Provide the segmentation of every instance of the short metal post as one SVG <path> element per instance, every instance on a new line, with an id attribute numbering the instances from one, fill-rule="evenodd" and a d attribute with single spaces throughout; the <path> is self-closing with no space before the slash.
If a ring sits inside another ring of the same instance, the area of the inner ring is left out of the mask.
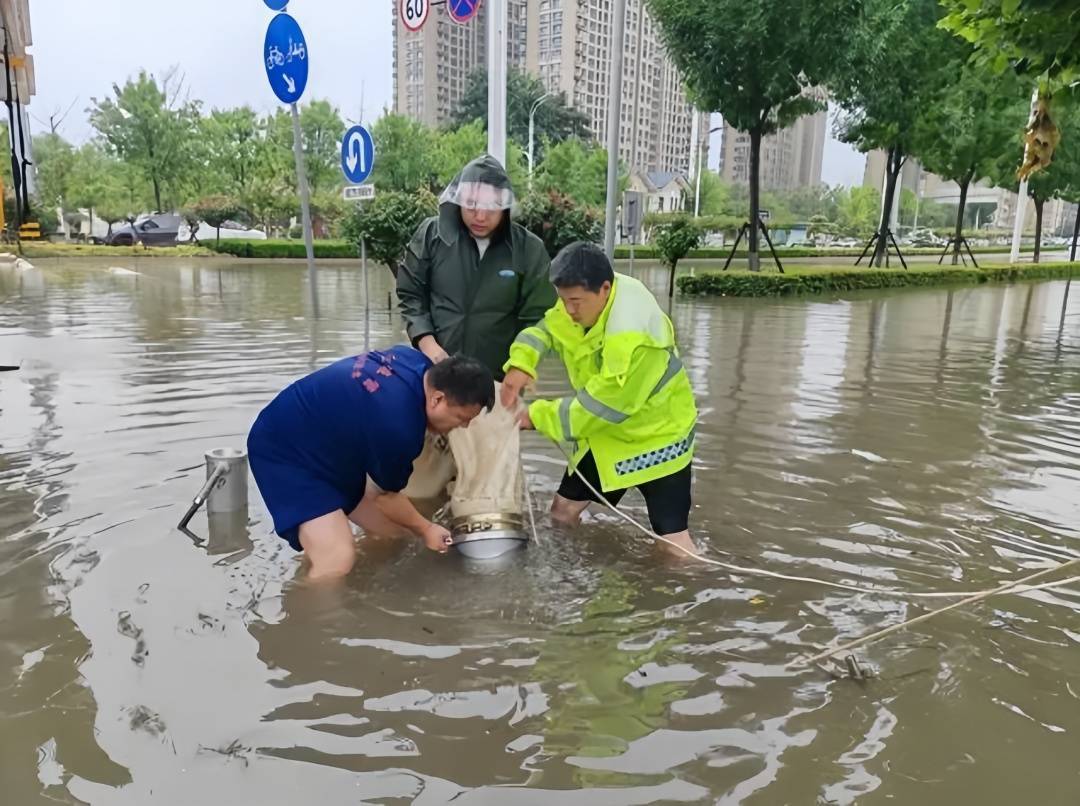
<path id="1" fill-rule="evenodd" d="M 234 448 L 217 448 L 206 452 L 206 470 L 208 480 L 220 466 L 224 466 L 225 470 L 218 482 L 211 488 L 207 497 L 207 513 L 228 513 L 246 510 L 248 505 L 248 494 L 247 485 L 248 465 L 246 451 Z"/>

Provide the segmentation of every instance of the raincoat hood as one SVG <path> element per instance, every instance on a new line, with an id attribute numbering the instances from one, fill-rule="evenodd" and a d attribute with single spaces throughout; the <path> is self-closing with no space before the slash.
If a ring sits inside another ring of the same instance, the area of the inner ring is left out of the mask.
<path id="1" fill-rule="evenodd" d="M 460 211 L 462 207 L 481 209 L 510 211 L 515 199 L 508 174 L 496 158 L 490 155 L 484 155 L 466 164 L 460 172 L 449 184 L 439 198 L 439 234 L 442 240 L 449 244 L 454 243 L 463 229 Z"/>

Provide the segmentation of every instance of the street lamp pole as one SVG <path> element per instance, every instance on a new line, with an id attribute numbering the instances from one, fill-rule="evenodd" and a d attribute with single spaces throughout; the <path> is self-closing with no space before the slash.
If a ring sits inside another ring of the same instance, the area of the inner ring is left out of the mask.
<path id="1" fill-rule="evenodd" d="M 622 95 L 625 30 L 626 0 L 611 0 L 611 23 L 609 41 L 611 57 L 611 71 L 609 89 L 607 124 L 607 147 L 608 153 L 604 249 L 610 260 L 614 254 L 618 182 L 621 107 Z"/>
<path id="2" fill-rule="evenodd" d="M 697 171 L 695 192 L 694 215 L 695 218 L 699 217 L 700 195 L 703 156 L 702 152 L 703 148 L 702 143 L 713 133 L 722 129 L 722 126 L 709 128 L 707 136 L 698 142 L 697 149 L 698 156 L 696 162 Z"/>
<path id="3" fill-rule="evenodd" d="M 535 115 L 539 107 L 550 97 L 551 93 L 546 93 L 534 102 L 530 111 L 528 123 L 528 172 L 529 188 L 531 191 L 534 166 L 534 133 Z"/>

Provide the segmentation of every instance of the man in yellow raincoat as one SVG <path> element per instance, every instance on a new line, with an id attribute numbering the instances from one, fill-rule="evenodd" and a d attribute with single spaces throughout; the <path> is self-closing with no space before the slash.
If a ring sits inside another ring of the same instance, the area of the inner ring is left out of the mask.
<path id="1" fill-rule="evenodd" d="M 573 466 L 568 469 L 552 505 L 552 518 L 565 524 L 576 525 L 589 503 L 599 501 L 583 482 L 581 475 L 614 506 L 630 488 L 638 488 L 645 498 L 652 527 L 657 534 L 692 553 L 695 549 L 687 528 L 691 501 L 691 467 L 697 411 L 689 379 L 677 353 L 673 326 L 651 293 L 639 280 L 614 272 L 610 261 L 598 246 L 581 242 L 563 248 L 551 264 L 551 277 L 560 298 L 537 325 L 523 329 L 512 345 L 501 392 L 502 404 L 513 407 L 522 389 L 536 378 L 540 360 L 551 351 L 565 364 L 575 395 L 559 399 L 534 401 L 523 415 L 522 427 L 533 428 L 556 442 L 570 445 Z"/>

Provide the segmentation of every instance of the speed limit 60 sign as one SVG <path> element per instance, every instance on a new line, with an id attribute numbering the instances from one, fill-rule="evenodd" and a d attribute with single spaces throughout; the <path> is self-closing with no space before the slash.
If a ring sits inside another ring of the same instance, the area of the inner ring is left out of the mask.
<path id="1" fill-rule="evenodd" d="M 418 31 L 425 23 L 429 13 L 430 7 L 430 0 L 400 0 L 399 5 L 399 10 L 401 21 L 406 28 L 411 31 Z"/>

